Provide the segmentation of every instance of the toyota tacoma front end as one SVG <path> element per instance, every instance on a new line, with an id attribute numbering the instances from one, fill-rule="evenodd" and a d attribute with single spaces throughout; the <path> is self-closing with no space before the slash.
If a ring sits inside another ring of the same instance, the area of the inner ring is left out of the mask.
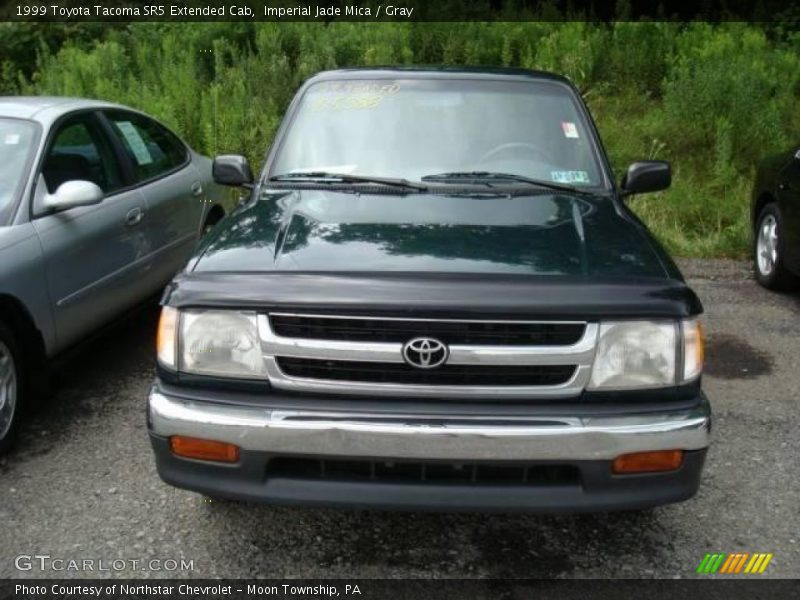
<path id="1" fill-rule="evenodd" d="M 640 508 L 688 499 L 697 491 L 710 434 L 710 409 L 700 385 L 703 362 L 702 306 L 669 257 L 624 203 L 624 196 L 669 186 L 669 166 L 657 161 L 633 163 L 621 185 L 616 185 L 589 113 L 574 88 L 563 77 L 526 71 L 385 69 L 330 71 L 305 83 L 289 109 L 256 182 L 243 157 L 222 156 L 214 163 L 217 182 L 251 188 L 249 199 L 216 228 L 165 292 L 158 336 L 158 376 L 148 398 L 148 425 L 159 474 L 166 482 L 215 497 L 294 504 L 449 510 L 591 511 Z"/>

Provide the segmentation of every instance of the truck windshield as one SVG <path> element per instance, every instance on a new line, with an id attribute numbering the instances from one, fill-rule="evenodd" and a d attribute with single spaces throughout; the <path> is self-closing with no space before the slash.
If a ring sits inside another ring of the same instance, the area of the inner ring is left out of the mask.
<path id="1" fill-rule="evenodd" d="M 33 123 L 23 120 L 0 118 L 0 226 L 4 225 L 9 218 L 25 180 L 26 166 L 31 153 L 36 132 L 36 127 Z"/>
<path id="2" fill-rule="evenodd" d="M 484 172 L 506 173 L 576 187 L 605 186 L 593 136 L 573 91 L 563 84 L 549 81 L 511 81 L 460 79 L 327 80 L 311 85 L 304 94 L 284 136 L 270 172 L 270 176 L 309 172 L 319 172 L 390 177 L 416 181 L 433 174 Z"/>

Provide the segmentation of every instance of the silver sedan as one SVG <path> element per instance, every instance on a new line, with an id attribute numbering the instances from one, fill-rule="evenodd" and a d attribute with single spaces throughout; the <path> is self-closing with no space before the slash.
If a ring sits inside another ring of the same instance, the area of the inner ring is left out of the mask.
<path id="1" fill-rule="evenodd" d="M 0 453 L 11 447 L 23 405 L 41 380 L 50 359 L 66 350 L 95 330 L 157 294 L 184 265 L 200 235 L 224 216 L 223 199 L 227 193 L 213 183 L 211 161 L 195 152 L 165 126 L 145 114 L 120 105 L 80 99 L 0 97 Z"/>

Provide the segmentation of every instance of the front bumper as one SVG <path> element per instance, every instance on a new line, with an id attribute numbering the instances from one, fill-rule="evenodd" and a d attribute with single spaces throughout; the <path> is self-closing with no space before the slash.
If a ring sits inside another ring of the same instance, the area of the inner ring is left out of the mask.
<path id="1" fill-rule="evenodd" d="M 151 391 L 148 403 L 148 423 L 159 474 L 166 483 L 219 497 L 280 503 L 404 509 L 470 510 L 526 510 L 542 512 L 587 511 L 640 508 L 688 499 L 696 492 L 710 435 L 710 406 L 703 396 L 692 409 L 670 412 L 626 415 L 506 417 L 398 414 L 271 409 L 267 407 L 242 406 L 186 399 L 165 393 L 157 384 Z M 357 480 L 270 474 L 269 461 L 283 457 L 328 460 L 407 462 L 432 464 L 483 463 L 523 464 L 533 467 L 563 465 L 580 473 L 576 481 L 544 485 L 510 484 L 361 481 Z M 683 466 L 673 472 L 622 476 L 611 474 L 611 461 L 622 453 L 677 449 L 686 450 Z M 241 448 L 239 463 L 230 465 L 179 458 L 170 452 L 168 439 L 174 434 L 234 443 Z"/>

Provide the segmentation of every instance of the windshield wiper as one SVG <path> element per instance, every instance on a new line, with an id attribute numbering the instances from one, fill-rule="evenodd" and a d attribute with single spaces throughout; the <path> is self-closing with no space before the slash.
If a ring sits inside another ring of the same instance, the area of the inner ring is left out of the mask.
<path id="1" fill-rule="evenodd" d="M 444 182 L 461 182 L 470 181 L 489 184 L 490 181 L 509 181 L 528 184 L 547 189 L 578 194 L 591 194 L 588 191 L 575 187 L 527 177 L 520 175 L 499 172 L 477 171 L 467 171 L 463 172 L 452 172 L 428 175 L 422 177 L 421 181 Z"/>
<path id="2" fill-rule="evenodd" d="M 353 175 L 321 171 L 307 171 L 305 172 L 295 172 L 277 175 L 269 178 L 269 181 L 279 182 L 284 181 L 311 180 L 317 183 L 370 183 L 382 185 L 399 187 L 421 191 L 427 191 L 429 187 L 422 184 L 412 182 L 405 179 L 363 175 Z"/>

